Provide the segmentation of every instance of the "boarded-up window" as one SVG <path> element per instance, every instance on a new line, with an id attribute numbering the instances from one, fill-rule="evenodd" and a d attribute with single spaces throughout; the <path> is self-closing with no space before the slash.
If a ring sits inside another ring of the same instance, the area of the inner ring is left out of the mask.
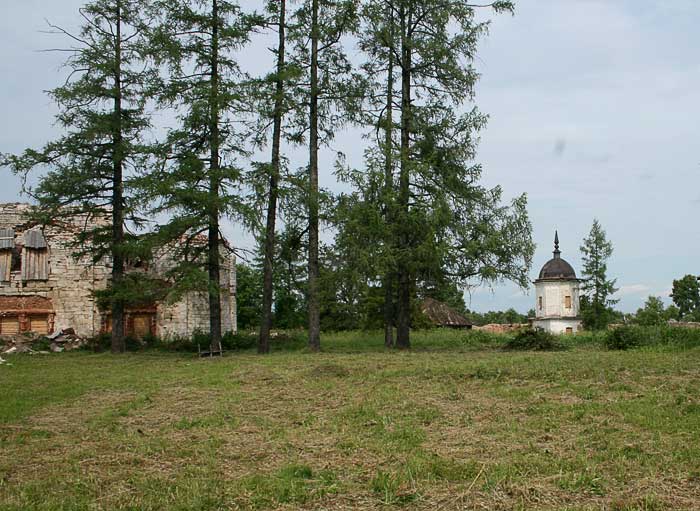
<path id="1" fill-rule="evenodd" d="M 151 334 L 151 323 L 154 316 L 153 314 L 135 314 L 132 319 L 132 328 L 130 333 L 136 338 L 140 339 L 146 336 Z"/>
<path id="2" fill-rule="evenodd" d="M 566 330 L 566 334 L 573 334 L 573 328 L 571 327 L 567 327 Z"/>
<path id="3" fill-rule="evenodd" d="M 569 309 L 572 308 L 572 301 L 571 296 L 565 296 L 565 307 Z"/>
<path id="4" fill-rule="evenodd" d="M 24 233 L 24 249 L 22 255 L 22 280 L 47 280 L 49 272 L 48 261 L 48 248 L 42 231 L 37 229 L 32 229 Z"/>
<path id="5" fill-rule="evenodd" d="M 49 320 L 48 315 L 34 315 L 29 317 L 29 331 L 33 332 L 40 335 L 47 335 L 49 332 Z"/>
<path id="6" fill-rule="evenodd" d="M 0 316 L 0 335 L 13 335 L 19 333 L 19 320 L 18 316 Z"/>
<path id="7" fill-rule="evenodd" d="M 12 250 L 0 250 L 0 282 L 8 282 L 11 280 Z"/>
<path id="8" fill-rule="evenodd" d="M 14 231 L 11 229 L 0 229 L 0 282 L 8 282 L 11 280 L 12 258 L 12 252 L 15 246 L 14 239 Z"/>
<path id="9" fill-rule="evenodd" d="M 156 314 L 151 312 L 126 312 L 125 319 L 125 334 L 130 337 L 141 339 L 144 337 L 155 333 L 153 326 L 155 323 Z M 112 329 L 112 319 L 111 314 L 107 314 L 103 319 L 103 331 L 106 333 L 111 333 Z"/>

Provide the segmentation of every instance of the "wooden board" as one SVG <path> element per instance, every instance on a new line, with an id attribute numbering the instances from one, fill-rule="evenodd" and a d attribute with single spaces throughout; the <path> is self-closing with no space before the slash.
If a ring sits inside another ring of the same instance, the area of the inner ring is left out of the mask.
<path id="1" fill-rule="evenodd" d="M 5 335 L 13 335 L 19 333 L 19 318 L 16 316 L 2 316 L 0 319 L 0 334 Z"/>
<path id="2" fill-rule="evenodd" d="M 133 328 L 132 335 L 139 339 L 151 334 L 151 325 L 153 314 L 135 314 L 133 317 Z"/>
<path id="3" fill-rule="evenodd" d="M 29 329 L 30 331 L 40 335 L 47 335 L 49 332 L 49 326 L 48 315 L 38 315 L 34 316 L 30 316 L 29 321 Z"/>

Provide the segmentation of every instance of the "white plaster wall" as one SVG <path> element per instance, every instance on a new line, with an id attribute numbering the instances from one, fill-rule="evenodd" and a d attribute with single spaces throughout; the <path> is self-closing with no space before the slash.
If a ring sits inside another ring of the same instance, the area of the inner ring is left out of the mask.
<path id="1" fill-rule="evenodd" d="M 553 318 L 548 319 L 536 319 L 532 326 L 536 329 L 540 329 L 556 335 L 565 334 L 567 328 L 571 328 L 574 333 L 582 330 L 582 323 L 579 319 Z"/>
<path id="2" fill-rule="evenodd" d="M 579 283 L 576 281 L 542 281 L 536 283 L 535 303 L 536 319 L 545 318 L 576 317 L 579 315 Z M 571 296 L 571 308 L 565 308 L 565 296 Z M 540 298 L 542 298 L 542 308 L 539 307 Z"/>

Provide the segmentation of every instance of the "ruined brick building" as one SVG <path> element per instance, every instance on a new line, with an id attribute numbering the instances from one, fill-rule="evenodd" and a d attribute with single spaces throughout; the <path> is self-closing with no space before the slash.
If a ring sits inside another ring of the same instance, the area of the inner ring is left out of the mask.
<path id="1" fill-rule="evenodd" d="M 47 226 L 32 225 L 28 220 L 29 205 L 20 203 L 0 204 L 0 336 L 30 331 L 45 334 L 71 327 L 81 336 L 93 336 L 111 330 L 110 312 L 98 308 L 93 292 L 107 287 L 111 271 L 110 261 L 106 260 L 95 263 L 89 257 L 75 258 L 70 243 L 84 226 L 85 217 L 74 217 L 69 221 Z M 190 335 L 196 331 L 206 332 L 209 328 L 209 311 L 206 293 L 190 292 L 175 303 L 159 301 L 126 310 L 126 328 L 129 335 L 140 337 L 150 334 L 165 338 Z M 221 286 L 222 332 L 236 331 L 236 276 L 234 255 L 226 251 L 222 256 Z M 165 251 L 152 261 L 131 266 L 127 271 L 157 277 L 162 276 L 173 263 Z"/>

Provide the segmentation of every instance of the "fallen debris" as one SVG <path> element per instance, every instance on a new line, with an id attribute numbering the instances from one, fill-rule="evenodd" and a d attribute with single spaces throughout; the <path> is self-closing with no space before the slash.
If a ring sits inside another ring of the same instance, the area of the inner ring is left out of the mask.
<path id="1" fill-rule="evenodd" d="M 18 334 L 0 336 L 0 354 L 7 355 L 21 353 L 33 354 L 38 352 L 44 354 L 53 352 L 56 353 L 78 349 L 86 345 L 87 341 L 76 334 L 74 328 L 67 328 L 62 330 L 58 330 L 46 336 L 42 336 L 29 332 Z"/>
<path id="2" fill-rule="evenodd" d="M 475 330 L 479 330 L 490 333 L 495 333 L 500 334 L 520 331 L 521 330 L 526 330 L 529 326 L 529 324 L 488 324 L 481 326 L 474 326 L 473 329 Z"/>

